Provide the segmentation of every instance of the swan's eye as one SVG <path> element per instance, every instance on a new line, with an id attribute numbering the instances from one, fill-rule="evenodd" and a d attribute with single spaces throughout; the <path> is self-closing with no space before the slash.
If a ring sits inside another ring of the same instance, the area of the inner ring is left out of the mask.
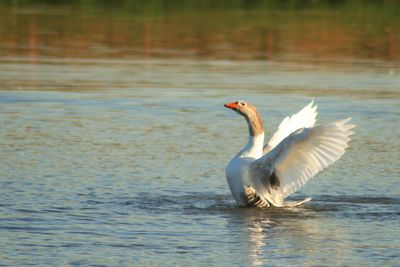
<path id="1" fill-rule="evenodd" d="M 239 105 L 242 106 L 246 106 L 246 103 L 242 101 L 239 101 Z"/>

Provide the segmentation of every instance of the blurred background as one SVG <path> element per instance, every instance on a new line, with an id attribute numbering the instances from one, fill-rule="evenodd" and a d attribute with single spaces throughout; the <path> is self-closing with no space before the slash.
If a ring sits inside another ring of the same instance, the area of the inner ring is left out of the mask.
<path id="1" fill-rule="evenodd" d="M 195 0 L 179 1 L 152 0 L 148 1 L 114 1 L 88 0 L 54 1 L 4 0 L 0 2 L 1 22 L 0 29 L 1 45 L 0 50 L 3 55 L 35 57 L 89 58 L 117 58 L 138 57 L 145 58 L 174 57 L 200 59 L 265 60 L 281 57 L 310 58 L 316 60 L 361 59 L 372 59 L 392 61 L 399 60 L 400 36 L 399 2 L 392 0 L 379 1 L 375 0 L 353 1 L 335 0 L 277 1 L 249 0 L 215 1 L 211 0 L 199 1 Z"/>

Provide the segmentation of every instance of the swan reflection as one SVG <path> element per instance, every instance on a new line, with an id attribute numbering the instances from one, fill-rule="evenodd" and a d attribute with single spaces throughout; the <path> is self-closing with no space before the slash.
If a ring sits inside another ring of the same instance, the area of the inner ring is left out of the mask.
<path id="1" fill-rule="evenodd" d="M 324 255 L 331 253 L 339 243 L 348 238 L 343 232 L 335 230 L 339 225 L 333 225 L 329 217 L 309 207 L 298 207 L 296 208 L 274 209 L 245 208 L 236 210 L 232 215 L 231 226 L 236 227 L 233 230 L 240 232 L 242 242 L 241 247 L 248 247 L 248 260 L 251 265 L 256 266 L 275 265 L 277 260 L 286 260 L 291 263 L 295 262 L 300 263 L 321 264 L 324 262 Z"/>

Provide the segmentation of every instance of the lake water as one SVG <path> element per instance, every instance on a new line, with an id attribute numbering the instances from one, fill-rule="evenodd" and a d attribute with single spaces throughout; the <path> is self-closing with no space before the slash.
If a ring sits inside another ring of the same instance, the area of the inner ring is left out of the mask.
<path id="1" fill-rule="evenodd" d="M 324 34 L 319 35 L 321 47 L 316 52 L 309 36 L 302 37 L 293 33 L 300 27 L 309 33 L 318 29 L 307 21 L 300 25 L 295 20 L 276 26 L 253 21 L 245 25 L 250 36 L 258 36 L 252 23 L 265 26 L 267 37 L 269 32 L 303 44 L 297 51 L 294 44 L 277 41 L 270 44 L 272 50 L 248 44 L 239 44 L 223 35 L 231 20 L 245 16 L 233 8 L 211 36 L 211 43 L 202 38 L 200 29 L 213 26 L 199 18 L 188 22 L 185 14 L 194 15 L 190 10 L 156 17 L 146 16 L 131 20 L 128 15 L 108 17 L 99 25 L 107 10 L 86 14 L 81 6 L 0 6 L 5 27 L 0 27 L 0 149 L 0 266 L 42 265 L 47 266 L 198 266 L 211 265 L 240 266 L 400 266 L 400 141 L 400 62 L 398 41 L 399 23 L 387 16 L 387 32 L 390 38 L 373 42 L 359 51 L 359 42 L 384 33 L 367 28 L 345 40 L 339 38 L 347 33 L 352 24 L 337 18 L 338 13 L 350 16 L 351 11 L 325 7 L 312 12 L 322 30 L 335 24 L 337 31 L 333 34 L 345 43 L 344 47 L 326 40 Z M 264 120 L 268 139 L 284 117 L 297 111 L 314 98 L 319 107 L 319 121 L 326 122 L 350 116 L 357 127 L 348 151 L 341 160 L 317 176 L 291 198 L 313 197 L 312 201 L 298 208 L 272 209 L 238 208 L 230 194 L 224 175 L 224 168 L 231 158 L 247 141 L 247 129 L 243 119 L 223 107 L 224 103 L 239 99 L 248 100 L 257 106 Z M 281 22 L 296 12 L 277 9 L 270 13 Z M 247 32 L 233 27 L 229 32 L 244 36 Z M 134 30 L 140 37 L 130 36 L 131 24 L 140 26 Z M 221 47 L 215 53 L 213 40 L 220 40 Z M 109 44 L 104 34 L 113 35 Z M 309 13 L 301 9 L 299 17 Z M 162 29 L 162 21 L 169 22 Z M 150 34 L 143 34 L 147 26 Z M 264 51 L 271 52 L 264 59 Z M 180 44 L 179 33 L 184 41 Z M 354 56 L 348 51 L 357 51 Z"/>

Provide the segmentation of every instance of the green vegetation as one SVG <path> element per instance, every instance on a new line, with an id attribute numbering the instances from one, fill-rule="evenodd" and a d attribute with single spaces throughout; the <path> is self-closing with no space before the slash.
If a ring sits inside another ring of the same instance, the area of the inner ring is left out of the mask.
<path id="1" fill-rule="evenodd" d="M 0 15 L 2 19 L 0 26 L 0 36 L 5 47 L 14 51 L 17 45 L 29 43 L 46 47 L 61 49 L 66 56 L 98 56 L 94 49 L 86 49 L 84 54 L 76 53 L 77 48 L 94 48 L 120 50 L 118 56 L 136 55 L 137 50 L 149 57 L 173 52 L 177 52 L 197 57 L 244 59 L 265 59 L 275 55 L 295 53 L 321 58 L 326 57 L 346 56 L 365 58 L 378 58 L 397 61 L 400 57 L 400 1 L 354 0 L 345 1 L 341 0 L 269 0 L 153 0 L 141 1 L 123 0 L 119 1 L 97 0 L 2 0 L 0 4 Z"/>
<path id="2" fill-rule="evenodd" d="M 136 13 L 159 14 L 181 12 L 194 12 L 214 10 L 225 10 L 229 11 L 234 10 L 267 12 L 277 10 L 298 10 L 329 9 L 347 10 L 355 12 L 374 11 L 377 13 L 384 11 L 385 15 L 390 15 L 392 16 L 400 14 L 400 1 L 394 0 L 351 0 L 347 1 L 341 0 L 248 0 L 149 0 L 143 1 L 121 0 L 112 1 L 106 0 L 2 0 L 0 5 L 14 6 L 18 7 L 35 6 L 58 6 L 69 7 L 83 10 L 88 13 L 117 11 L 124 14 L 129 13 Z"/>

